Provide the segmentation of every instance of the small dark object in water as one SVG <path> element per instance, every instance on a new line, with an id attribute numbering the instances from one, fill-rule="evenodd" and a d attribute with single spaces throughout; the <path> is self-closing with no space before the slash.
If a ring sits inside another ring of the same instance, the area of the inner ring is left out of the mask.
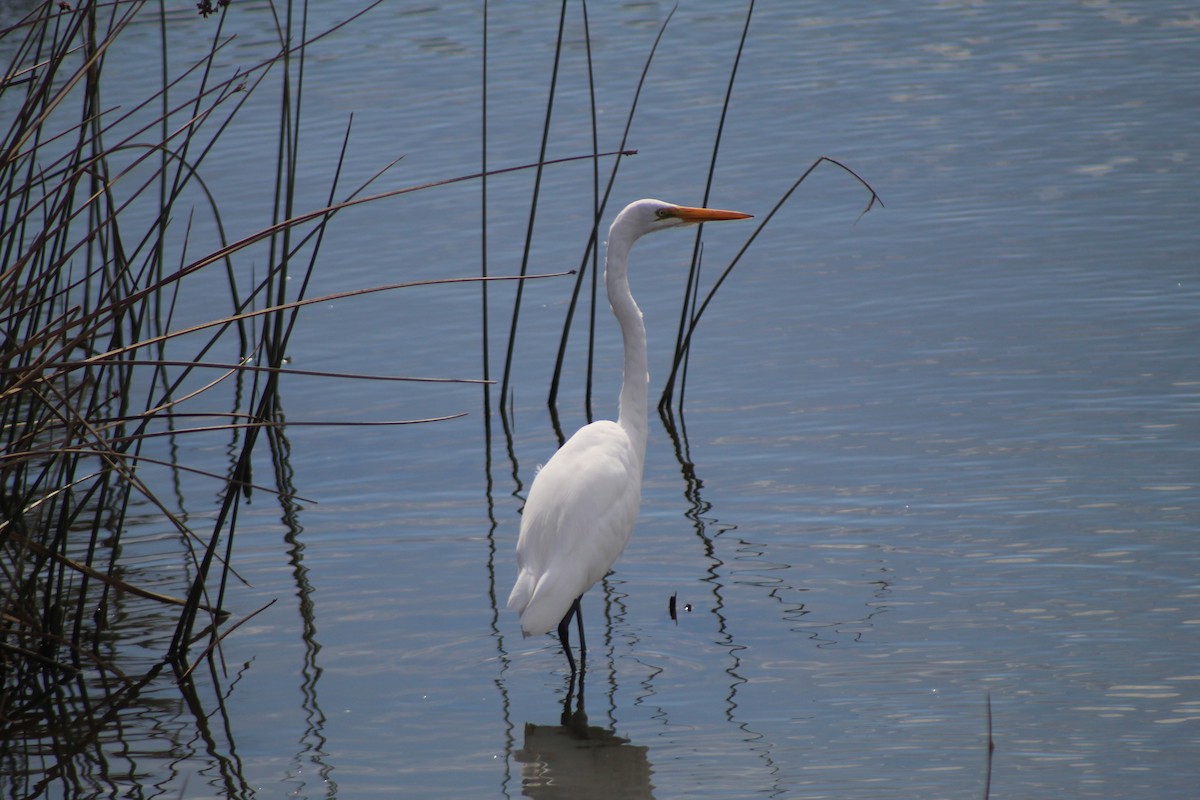
<path id="1" fill-rule="evenodd" d="M 677 596 L 674 592 L 669 599 L 668 607 L 670 618 L 674 621 L 678 622 L 677 613 Z M 693 609 L 691 603 L 685 603 L 683 606 L 683 610 L 690 613 Z"/>

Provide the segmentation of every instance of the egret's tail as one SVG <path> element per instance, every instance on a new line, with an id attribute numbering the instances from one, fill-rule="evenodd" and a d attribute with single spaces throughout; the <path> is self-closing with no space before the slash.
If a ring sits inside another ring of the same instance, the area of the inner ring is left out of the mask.
<path id="1" fill-rule="evenodd" d="M 526 637 L 547 633 L 558 625 L 578 595 L 567 585 L 559 586 L 563 578 L 547 572 L 536 579 L 531 571 L 521 570 L 508 601 L 508 608 L 519 612 L 523 632 Z"/>

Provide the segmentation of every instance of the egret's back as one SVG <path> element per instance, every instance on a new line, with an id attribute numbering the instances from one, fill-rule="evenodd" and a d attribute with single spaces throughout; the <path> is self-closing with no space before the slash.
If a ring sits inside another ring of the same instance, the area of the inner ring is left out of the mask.
<path id="1" fill-rule="evenodd" d="M 536 475 L 523 511 L 517 553 L 519 573 L 507 606 L 520 612 L 523 632 L 526 636 L 544 633 L 557 626 L 575 600 L 606 575 L 627 544 L 639 511 L 643 453 L 625 430 L 613 421 L 597 421 L 577 431 Z"/>

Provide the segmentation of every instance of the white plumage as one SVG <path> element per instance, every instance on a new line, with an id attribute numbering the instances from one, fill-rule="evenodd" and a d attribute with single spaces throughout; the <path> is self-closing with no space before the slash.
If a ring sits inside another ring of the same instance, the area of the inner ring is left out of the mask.
<path id="1" fill-rule="evenodd" d="M 536 475 L 523 513 L 517 559 L 521 570 L 508 605 L 521 612 L 521 626 L 526 636 L 546 633 L 559 624 L 572 601 L 605 576 L 629 541 L 640 503 L 641 451 L 623 429 L 612 421 L 597 421 L 580 430 L 565 443 Z"/>

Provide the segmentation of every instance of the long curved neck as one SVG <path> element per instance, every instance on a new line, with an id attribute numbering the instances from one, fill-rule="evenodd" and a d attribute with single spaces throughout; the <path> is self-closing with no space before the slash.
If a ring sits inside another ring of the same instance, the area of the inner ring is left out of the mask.
<path id="1" fill-rule="evenodd" d="M 648 424 L 648 367 L 646 333 L 642 314 L 631 293 L 628 280 L 628 260 L 634 239 L 621 233 L 614 224 L 609 237 L 606 261 L 605 282 L 610 305 L 621 329 L 624 349 L 624 372 L 619 404 L 618 424 L 628 433 L 638 447 L 639 453 L 644 453 Z"/>

